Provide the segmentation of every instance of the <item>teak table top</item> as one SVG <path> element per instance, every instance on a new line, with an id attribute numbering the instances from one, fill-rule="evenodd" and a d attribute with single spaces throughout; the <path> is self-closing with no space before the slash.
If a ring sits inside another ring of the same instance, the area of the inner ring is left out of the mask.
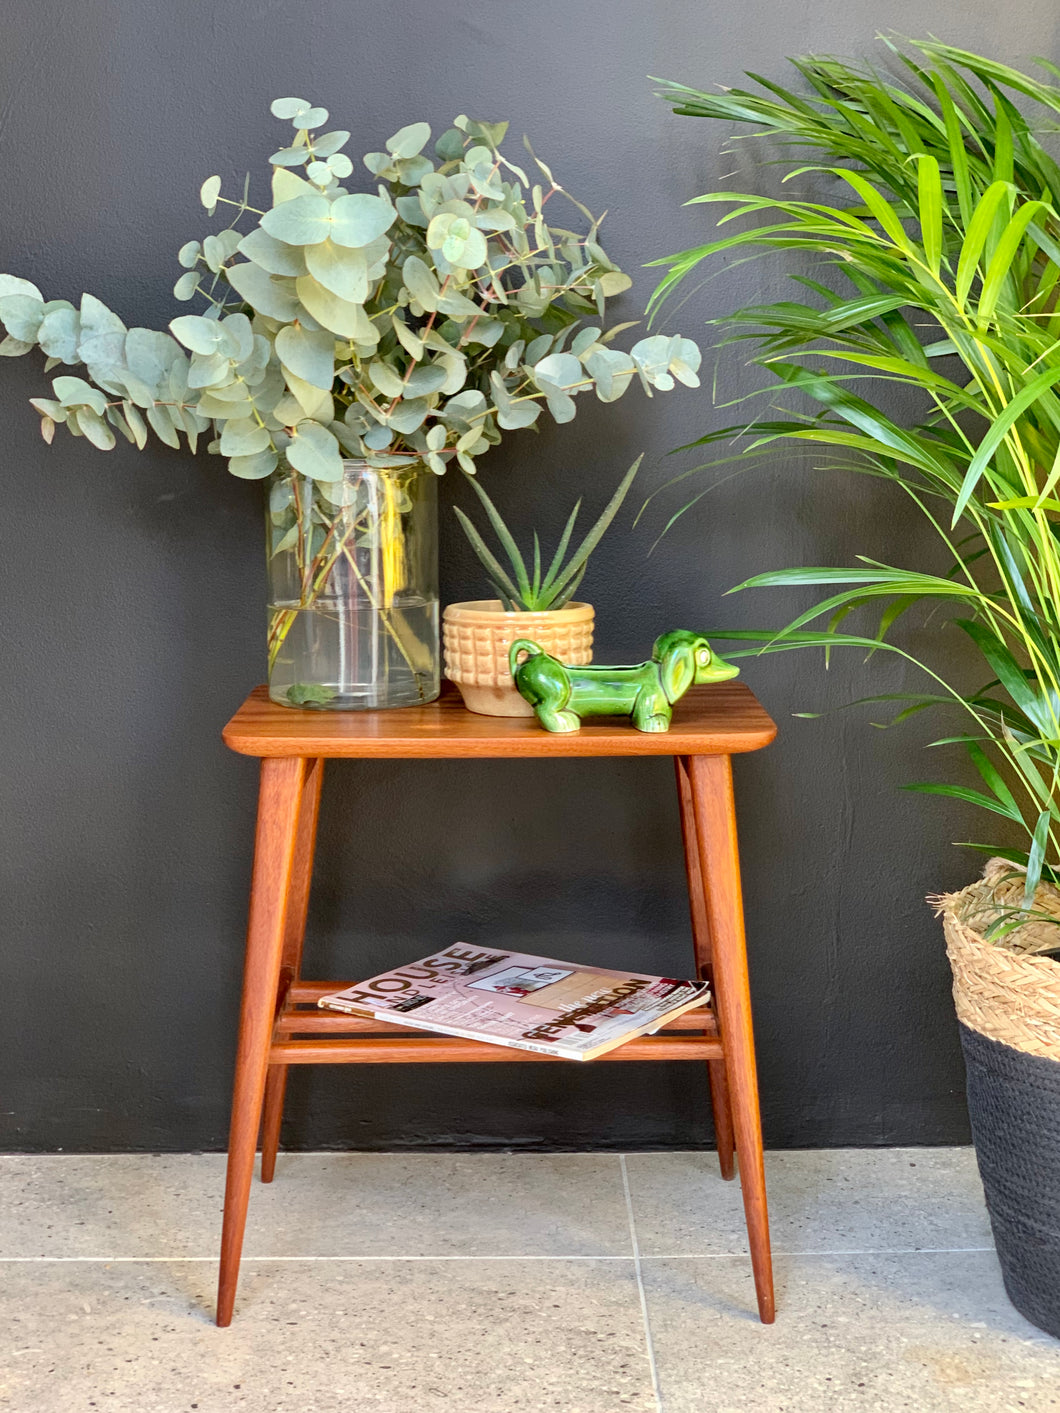
<path id="1" fill-rule="evenodd" d="M 265 686 L 255 688 L 225 728 L 222 737 L 231 750 L 254 757 L 402 758 L 657 756 L 726 755 L 755 751 L 771 743 L 778 728 L 746 685 L 734 681 L 692 688 L 675 706 L 669 733 L 637 732 L 625 717 L 590 718 L 579 731 L 567 734 L 548 733 L 532 718 L 497 718 L 467 712 L 455 687 L 446 682 L 439 699 L 423 706 L 372 711 L 335 712 L 282 707 L 269 701 Z"/>

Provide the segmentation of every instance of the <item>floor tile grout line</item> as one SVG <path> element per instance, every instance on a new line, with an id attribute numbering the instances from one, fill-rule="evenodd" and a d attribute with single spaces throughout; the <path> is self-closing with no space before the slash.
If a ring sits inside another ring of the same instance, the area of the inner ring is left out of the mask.
<path id="1" fill-rule="evenodd" d="M 564 1262 L 632 1262 L 637 1269 L 645 1261 L 721 1260 L 746 1258 L 747 1251 L 675 1253 L 643 1253 L 636 1244 L 635 1228 L 631 1228 L 635 1254 L 630 1256 L 601 1254 L 536 1254 L 514 1253 L 470 1255 L 438 1254 L 404 1255 L 365 1253 L 315 1255 L 307 1254 L 245 1255 L 242 1260 L 249 1263 L 376 1262 Z M 85 1264 L 208 1263 L 217 1261 L 217 1255 L 99 1255 L 76 1256 L 0 1256 L 0 1264 Z M 821 1250 L 774 1250 L 774 1256 L 792 1259 L 813 1259 L 822 1257 L 977 1254 L 993 1251 L 994 1245 L 964 1247 L 852 1248 Z"/>
<path id="2" fill-rule="evenodd" d="M 657 1413 L 664 1413 L 663 1404 L 641 1266 L 641 1261 L 625 1155 L 620 1153 L 619 1160 L 629 1227 L 633 1262 L 637 1285 L 647 1354 Z"/>

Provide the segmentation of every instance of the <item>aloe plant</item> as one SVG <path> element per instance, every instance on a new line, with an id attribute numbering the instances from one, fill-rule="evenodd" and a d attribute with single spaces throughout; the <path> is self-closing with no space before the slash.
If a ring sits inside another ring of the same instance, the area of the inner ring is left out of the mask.
<path id="1" fill-rule="evenodd" d="M 584 575 L 588 561 L 622 504 L 643 459 L 641 454 L 629 468 L 607 505 L 579 545 L 568 557 L 568 551 L 581 505 L 581 498 L 574 505 L 548 568 L 543 568 L 539 535 L 534 531 L 532 560 L 529 566 L 495 504 L 477 480 L 469 478 L 508 561 L 509 570 L 505 569 L 468 516 L 459 507 L 453 507 L 469 542 L 505 610 L 535 612 L 560 609 L 571 601 Z"/>
<path id="2" fill-rule="evenodd" d="M 1060 877 L 1060 284 L 1060 172 L 1024 110 L 1060 115 L 1060 88 L 978 55 L 935 42 L 919 42 L 906 54 L 891 46 L 900 78 L 824 57 L 795 61 L 809 92 L 799 94 L 760 78 L 757 89 L 708 94 L 670 83 L 662 92 L 677 113 L 744 123 L 778 141 L 791 177 L 802 169 L 828 199 L 712 192 L 697 198 L 743 224 L 673 258 L 652 300 L 655 308 L 703 264 L 723 255 L 794 252 L 816 260 L 814 278 L 793 274 L 800 287 L 796 298 L 739 310 L 728 319 L 723 341 L 751 341 L 754 363 L 769 376 L 763 395 L 781 410 L 703 436 L 695 446 L 737 441 L 729 460 L 754 458 L 789 440 L 825 449 L 830 463 L 889 480 L 906 492 L 936 532 L 953 564 L 945 575 L 859 557 L 857 567 L 798 568 L 757 575 L 737 587 L 827 585 L 830 595 L 776 632 L 712 632 L 756 644 L 733 655 L 841 645 L 898 653 L 927 672 L 934 690 L 898 697 L 898 720 L 925 709 L 954 705 L 963 711 L 963 728 L 933 744 L 963 746 L 983 781 L 982 791 L 951 783 L 917 782 L 906 787 L 972 802 L 1025 831 L 1026 848 L 1014 851 L 976 843 L 1027 865 L 1025 907 L 1042 875 Z M 910 606 L 936 600 L 953 606 L 952 622 L 980 655 L 983 685 L 967 693 L 888 635 Z M 888 414 L 897 385 L 922 409 L 905 424 Z M 860 633 L 844 631 L 849 612 L 873 609 L 876 626 Z"/>

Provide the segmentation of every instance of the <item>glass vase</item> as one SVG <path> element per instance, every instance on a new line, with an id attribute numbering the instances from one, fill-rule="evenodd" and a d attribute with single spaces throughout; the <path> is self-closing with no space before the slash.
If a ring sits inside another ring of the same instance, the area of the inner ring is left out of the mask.
<path id="1" fill-rule="evenodd" d="M 269 489 L 267 515 L 269 696 L 274 702 L 292 707 L 334 710 L 360 710 L 415 705 L 434 700 L 440 689 L 437 553 L 437 478 L 419 462 L 382 469 L 360 461 L 348 461 L 341 482 L 314 481 L 288 471 L 275 475 Z"/>

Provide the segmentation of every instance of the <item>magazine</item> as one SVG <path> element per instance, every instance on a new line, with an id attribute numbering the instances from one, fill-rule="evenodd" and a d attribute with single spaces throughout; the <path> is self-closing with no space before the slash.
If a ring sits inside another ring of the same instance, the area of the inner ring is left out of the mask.
<path id="1" fill-rule="evenodd" d="M 455 944 L 442 951 L 319 999 L 321 1007 L 422 1029 L 575 1060 L 591 1060 L 642 1034 L 655 1031 L 675 1015 L 710 1002 L 708 983 L 585 966 L 532 955 Z"/>

